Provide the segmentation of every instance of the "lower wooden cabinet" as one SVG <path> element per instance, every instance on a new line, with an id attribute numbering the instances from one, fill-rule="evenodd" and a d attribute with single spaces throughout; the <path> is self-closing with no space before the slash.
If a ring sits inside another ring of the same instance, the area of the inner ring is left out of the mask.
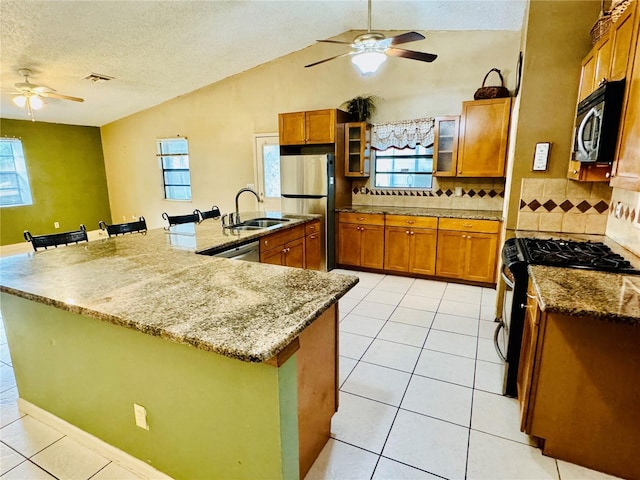
<path id="1" fill-rule="evenodd" d="M 265 236 L 260 239 L 260 262 L 264 263 L 294 267 L 301 268 L 305 268 L 305 229 L 303 224 L 289 229 L 279 231 L 269 235 Z"/>
<path id="2" fill-rule="evenodd" d="M 322 233 L 320 223 L 321 222 L 318 221 L 307 224 L 305 230 L 306 234 L 305 239 L 305 269 L 320 270 L 322 267 Z"/>
<path id="3" fill-rule="evenodd" d="M 436 259 L 436 276 L 461 279 L 478 282 L 489 283 L 494 283 L 495 279 L 497 253 L 498 249 L 498 235 L 500 223 L 496 221 L 441 218 L 439 222 Z"/>
<path id="4" fill-rule="evenodd" d="M 339 213 L 338 218 L 338 242 L 337 252 L 339 264 L 363 267 L 374 269 L 382 269 L 384 264 L 384 214 L 367 214 Z"/>
<path id="5" fill-rule="evenodd" d="M 435 275 L 435 269 L 438 219 L 423 217 L 386 215 L 384 254 L 384 269 L 390 271 L 407 272 L 428 275 Z"/>

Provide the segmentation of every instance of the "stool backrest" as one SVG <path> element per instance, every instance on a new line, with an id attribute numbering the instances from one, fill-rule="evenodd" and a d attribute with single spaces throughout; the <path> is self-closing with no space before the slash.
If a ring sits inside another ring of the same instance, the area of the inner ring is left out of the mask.
<path id="1" fill-rule="evenodd" d="M 211 210 L 207 211 L 201 211 L 198 209 L 194 209 L 194 214 L 198 214 L 199 215 L 201 219 L 200 221 L 210 218 L 219 218 L 221 215 L 220 211 L 218 207 L 214 205 Z"/>
<path id="2" fill-rule="evenodd" d="M 31 243 L 36 252 L 39 248 L 57 247 L 59 245 L 66 245 L 70 243 L 76 243 L 84 241 L 88 242 L 88 238 L 85 225 L 81 224 L 79 230 L 60 233 L 47 234 L 34 236 L 27 230 L 24 231 L 24 238 Z"/>
<path id="3" fill-rule="evenodd" d="M 139 232 L 146 233 L 147 227 L 145 218 L 142 215 L 138 220 L 126 223 L 116 224 L 111 225 L 107 224 L 103 221 L 100 221 L 99 224 L 100 229 L 107 231 L 109 237 L 128 233 L 132 233 Z"/>
<path id="4" fill-rule="evenodd" d="M 163 218 L 169 222 L 169 226 L 180 224 L 189 223 L 198 223 L 200 220 L 199 214 L 195 213 L 183 215 L 171 216 L 164 212 L 162 215 Z"/>

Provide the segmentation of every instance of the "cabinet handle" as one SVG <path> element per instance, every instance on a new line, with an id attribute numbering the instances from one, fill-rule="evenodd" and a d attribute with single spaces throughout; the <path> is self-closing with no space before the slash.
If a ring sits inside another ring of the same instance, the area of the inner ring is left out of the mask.
<path id="1" fill-rule="evenodd" d="M 358 217 L 357 220 L 362 221 L 364 220 L 364 217 Z"/>
<path id="2" fill-rule="evenodd" d="M 468 237 L 466 235 L 462 235 L 463 240 L 464 239 Z"/>
<path id="3" fill-rule="evenodd" d="M 462 174 L 462 173 L 461 169 L 459 172 L 458 170 L 458 174 Z"/>
<path id="4" fill-rule="evenodd" d="M 413 224 L 416 222 L 412 220 L 407 220 L 407 223 L 409 224 Z"/>
<path id="5" fill-rule="evenodd" d="M 576 175 L 578 174 L 578 171 L 577 170 L 573 170 L 573 174 Z"/>
<path id="6" fill-rule="evenodd" d="M 316 238 L 315 234 L 311 234 L 309 237 L 310 239 L 314 239 Z"/>
<path id="7" fill-rule="evenodd" d="M 414 231 L 412 231 L 411 230 L 410 235 L 414 235 Z"/>
<path id="8" fill-rule="evenodd" d="M 463 224 L 463 227 L 468 228 L 472 228 L 473 226 L 473 224 Z"/>
<path id="9" fill-rule="evenodd" d="M 607 172 L 605 175 L 605 178 L 610 178 L 611 176 L 611 174 Z"/>

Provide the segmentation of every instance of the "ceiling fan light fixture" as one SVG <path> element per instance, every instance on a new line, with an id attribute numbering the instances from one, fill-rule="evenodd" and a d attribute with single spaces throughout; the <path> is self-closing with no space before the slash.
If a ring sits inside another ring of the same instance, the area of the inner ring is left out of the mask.
<path id="1" fill-rule="evenodd" d="M 14 103 L 16 105 L 21 108 L 24 108 L 26 104 L 27 100 L 27 97 L 23 95 L 17 95 L 19 96 L 15 96 L 12 100 Z"/>
<path id="2" fill-rule="evenodd" d="M 375 73 L 381 65 L 385 62 L 387 57 L 384 53 L 377 51 L 365 51 L 357 54 L 352 57 L 352 62 L 359 70 L 364 75 L 369 75 Z"/>
<path id="3" fill-rule="evenodd" d="M 43 102 L 41 98 L 40 97 L 36 95 L 32 95 L 28 99 L 32 109 L 34 110 L 38 110 L 43 107 Z"/>

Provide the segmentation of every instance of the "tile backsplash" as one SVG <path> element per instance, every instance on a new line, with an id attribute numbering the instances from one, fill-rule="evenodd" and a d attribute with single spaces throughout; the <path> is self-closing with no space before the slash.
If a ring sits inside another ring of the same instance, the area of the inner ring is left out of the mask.
<path id="1" fill-rule="evenodd" d="M 608 212 L 608 220 L 606 228 L 606 235 L 635 254 L 640 256 L 640 192 L 629 191 L 616 188 L 613 192 Z"/>
<path id="2" fill-rule="evenodd" d="M 612 189 L 606 183 L 590 182 L 577 182 L 566 179 L 553 179 L 523 178 L 517 226 L 519 230 L 543 231 L 569 233 L 606 234 L 609 209 L 611 202 Z"/>
<path id="3" fill-rule="evenodd" d="M 431 190 L 372 189 L 368 181 L 353 180 L 352 205 L 394 206 L 430 208 L 442 208 L 466 210 L 488 210 L 501 211 L 504 203 L 504 179 L 485 179 L 439 178 L 435 177 L 433 181 L 433 186 Z"/>

